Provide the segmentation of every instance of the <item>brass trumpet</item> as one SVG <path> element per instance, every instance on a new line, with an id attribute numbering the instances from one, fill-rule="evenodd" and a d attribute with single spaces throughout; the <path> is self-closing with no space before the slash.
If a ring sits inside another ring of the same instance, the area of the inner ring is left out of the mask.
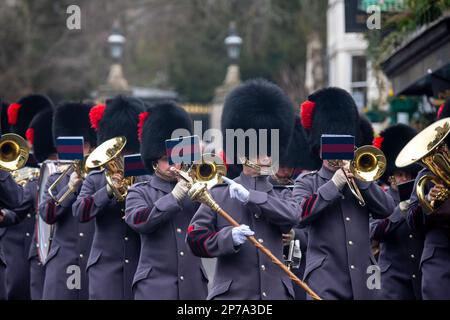
<path id="1" fill-rule="evenodd" d="M 82 160 L 77 160 L 57 161 L 56 165 L 59 166 L 62 172 L 56 180 L 52 184 L 48 189 L 49 195 L 54 201 L 56 205 L 60 205 L 70 194 L 76 191 L 79 185 L 75 185 L 68 188 L 66 192 L 59 198 L 57 196 L 54 191 L 58 185 L 59 185 L 66 175 L 69 175 L 74 172 L 77 172 L 77 175 L 83 179 L 86 177 L 89 172 L 85 165 L 86 157 Z"/>
<path id="2" fill-rule="evenodd" d="M 367 145 L 357 148 L 355 151 L 354 159 L 349 162 L 349 170 L 358 180 L 368 182 L 374 181 L 380 178 L 383 174 L 386 168 L 386 158 L 383 152 L 374 146 Z M 365 207 L 365 201 L 354 179 L 351 179 L 347 177 L 347 183 L 352 194 L 357 198 L 360 205 Z M 342 160 L 333 160 L 329 161 L 330 165 L 341 168 L 347 164 L 347 162 Z"/>
<path id="3" fill-rule="evenodd" d="M 397 157 L 395 163 L 397 167 L 405 167 L 414 163 L 418 163 L 431 171 L 433 175 L 428 174 L 421 177 L 417 184 L 417 196 L 422 207 L 430 214 L 446 201 L 450 196 L 450 153 L 445 140 L 450 131 L 450 118 L 444 118 L 432 124 L 416 135 L 401 151 Z M 425 191 L 425 187 L 429 182 L 437 183 L 441 183 L 445 186 L 439 193 L 436 199 L 432 201 L 428 201 Z"/>
<path id="4" fill-rule="evenodd" d="M 104 142 L 94 150 L 86 160 L 86 167 L 89 169 L 96 169 L 105 168 L 105 175 L 108 187 L 112 192 L 117 201 L 121 202 L 125 200 L 129 188 L 135 183 L 135 177 L 124 177 L 124 162 L 122 152 L 127 142 L 126 137 L 122 136 L 110 139 Z M 118 185 L 113 181 L 112 176 L 119 173 L 122 177 L 120 184 Z"/>
<path id="5" fill-rule="evenodd" d="M 28 160 L 30 149 L 28 145 L 27 141 L 20 136 L 16 134 L 9 133 L 4 135 L 0 138 L 0 169 L 11 172 L 19 169 L 25 166 Z"/>

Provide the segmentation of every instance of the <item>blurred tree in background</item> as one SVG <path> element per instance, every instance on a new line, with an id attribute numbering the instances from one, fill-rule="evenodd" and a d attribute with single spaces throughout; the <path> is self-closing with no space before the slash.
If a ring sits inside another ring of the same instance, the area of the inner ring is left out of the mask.
<path id="1" fill-rule="evenodd" d="M 118 22 L 127 40 L 123 65 L 129 84 L 177 90 L 183 101 L 206 103 L 211 101 L 216 87 L 223 81 L 228 62 L 224 43 L 230 21 L 235 21 L 239 34 L 244 40 L 240 62 L 242 78 L 263 77 L 278 83 L 298 102 L 306 95 L 304 87 L 307 37 L 315 32 L 325 44 L 327 0 L 137 0 L 133 1 L 113 0 L 38 0 L 5 0 L 0 2 L 0 95 L 11 101 L 29 92 L 44 92 L 58 100 L 63 98 L 84 99 L 106 80 L 110 63 L 107 40 L 114 23 Z M 67 7 L 75 3 L 81 7 L 81 30 L 70 30 L 66 29 Z"/>

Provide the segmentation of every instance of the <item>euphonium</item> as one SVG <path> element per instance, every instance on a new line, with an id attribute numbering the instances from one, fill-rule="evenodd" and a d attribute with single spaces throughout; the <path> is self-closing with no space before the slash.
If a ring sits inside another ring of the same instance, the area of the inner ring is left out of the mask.
<path id="1" fill-rule="evenodd" d="M 66 175 L 69 175 L 74 172 L 77 172 L 77 175 L 83 179 L 86 177 L 89 172 L 85 165 L 86 157 L 82 160 L 78 160 L 70 161 L 72 160 L 64 161 L 57 161 L 55 164 L 61 168 L 62 172 L 56 180 L 52 184 L 48 189 L 49 195 L 54 201 L 56 205 L 60 205 L 71 193 L 75 192 L 79 185 L 75 185 L 68 188 L 66 192 L 59 198 L 55 194 L 54 192 L 57 186 L 59 185 Z"/>
<path id="2" fill-rule="evenodd" d="M 40 169 L 38 168 L 32 168 L 26 167 L 18 170 L 12 171 L 11 175 L 17 184 L 22 186 L 22 187 L 26 185 L 31 180 L 39 178 L 40 173 Z"/>
<path id="3" fill-rule="evenodd" d="M 386 166 L 386 159 L 384 153 L 379 149 L 373 146 L 368 145 L 357 148 L 355 151 L 354 159 L 350 161 L 349 166 L 350 171 L 358 180 L 368 182 L 374 181 L 380 178 L 384 173 Z M 352 194 L 357 198 L 360 205 L 365 207 L 365 201 L 355 181 L 347 177 L 347 183 Z M 341 167 L 346 165 L 347 161 L 338 160 L 334 160 L 329 163 L 336 167 Z"/>
<path id="4" fill-rule="evenodd" d="M 422 207 L 430 214 L 449 198 L 450 194 L 450 153 L 445 140 L 450 131 L 450 118 L 446 118 L 438 121 L 429 126 L 419 133 L 402 149 L 397 158 L 395 163 L 397 167 L 405 167 L 417 162 L 431 171 L 433 175 L 428 174 L 421 177 L 417 184 L 417 196 Z M 430 202 L 426 197 L 425 186 L 430 182 L 436 183 L 441 183 L 445 186 L 439 193 L 436 199 Z"/>
<path id="5" fill-rule="evenodd" d="M 25 166 L 28 160 L 30 150 L 26 141 L 20 136 L 16 134 L 9 133 L 4 135 L 0 139 L 0 169 L 11 172 L 19 169 Z"/>
<path id="6" fill-rule="evenodd" d="M 86 167 L 89 169 L 94 169 L 105 168 L 105 175 L 108 187 L 110 188 L 117 201 L 121 202 L 125 200 L 129 188 L 135 181 L 135 177 L 124 177 L 124 164 L 122 152 L 127 142 L 126 137 L 122 136 L 110 139 L 104 142 L 94 150 L 86 160 Z M 112 176 L 116 174 L 120 174 L 122 178 L 119 184 L 113 181 Z"/>

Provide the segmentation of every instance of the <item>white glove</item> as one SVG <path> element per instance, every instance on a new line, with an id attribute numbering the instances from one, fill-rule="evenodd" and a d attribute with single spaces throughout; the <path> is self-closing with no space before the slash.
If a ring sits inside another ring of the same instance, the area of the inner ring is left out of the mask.
<path id="1" fill-rule="evenodd" d="M 343 169 L 338 169 L 334 174 L 331 180 L 333 181 L 333 182 L 336 186 L 338 190 L 342 190 L 346 184 L 347 182 L 346 176 L 345 175 L 343 171 Z"/>
<path id="2" fill-rule="evenodd" d="M 175 186 L 171 193 L 178 202 L 180 202 L 184 199 L 187 194 L 189 190 L 189 186 L 188 182 L 184 181 L 185 180 L 180 180 Z"/>
<path id="3" fill-rule="evenodd" d="M 411 202 L 409 199 L 407 200 L 401 201 L 399 204 L 399 208 L 402 213 L 407 211 Z"/>
<path id="4" fill-rule="evenodd" d="M 246 225 L 241 225 L 238 227 L 234 227 L 232 230 L 232 237 L 234 246 L 238 246 L 241 245 L 247 241 L 247 236 L 253 236 L 254 232 Z"/>
<path id="5" fill-rule="evenodd" d="M 81 184 L 82 180 L 78 175 L 78 173 L 74 171 L 74 172 L 71 173 L 68 185 L 68 188 L 72 190 L 76 190 L 80 184 Z"/>
<path id="6" fill-rule="evenodd" d="M 229 192 L 230 196 L 232 199 L 236 199 L 245 204 L 249 201 L 249 198 L 250 194 L 248 190 L 240 184 L 226 177 L 222 177 L 224 181 L 228 184 L 229 184 Z"/>

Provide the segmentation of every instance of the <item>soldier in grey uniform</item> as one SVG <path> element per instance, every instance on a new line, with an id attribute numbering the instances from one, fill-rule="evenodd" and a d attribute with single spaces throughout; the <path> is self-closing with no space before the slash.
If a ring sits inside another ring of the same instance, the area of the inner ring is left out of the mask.
<path id="1" fill-rule="evenodd" d="M 25 133 L 33 117 L 39 112 L 49 108 L 53 108 L 53 103 L 45 96 L 37 94 L 31 94 L 19 99 L 18 102 L 10 104 L 7 109 L 8 124 L 11 132 L 19 135 L 25 138 Z M 15 182 L 10 173 L 0 169 L 0 207 L 10 209 L 15 209 L 21 205 L 23 198 L 23 188 Z"/>
<path id="2" fill-rule="evenodd" d="M 6 286 L 7 300 L 30 300 L 30 267 L 28 256 L 33 237 L 35 220 L 37 185 L 37 175 L 29 174 L 33 170 L 39 170 L 27 166 L 16 171 L 21 182 L 20 188 L 23 195 L 22 203 L 13 210 L 3 209 L 3 218 L 0 227 L 5 228 L 1 243 L 6 262 Z M 53 103 L 47 98 L 40 95 L 32 95 L 21 99 L 17 104 L 10 106 L 9 119 L 12 132 L 26 138 L 32 149 L 34 158 L 38 161 L 43 161 L 54 151 L 53 144 L 47 140 L 51 134 L 51 121 L 53 109 Z"/>
<path id="3" fill-rule="evenodd" d="M 369 213 L 376 217 L 383 218 L 389 216 L 394 208 L 394 202 L 391 196 L 387 194 L 374 182 L 356 182 L 366 203 L 365 207 L 361 206 L 349 190 L 343 170 L 330 165 L 328 161 L 324 161 L 321 170 L 302 175 L 296 179 L 293 195 L 300 205 L 301 220 L 299 226 L 307 228 L 308 242 L 304 280 L 322 299 L 370 299 L 376 297 L 376 288 L 370 289 L 367 284 L 369 267 L 377 265 L 371 251 L 369 233 Z M 344 90 L 337 88 L 326 88 L 317 91 L 308 97 L 308 101 L 302 104 L 301 117 L 311 148 L 311 152 L 316 155 L 320 152 L 320 140 L 322 134 L 346 134 L 357 136 L 359 126 L 358 111 L 352 97 Z M 348 170 L 347 175 L 352 179 L 352 175 Z"/>
<path id="4" fill-rule="evenodd" d="M 59 184 L 55 187 L 54 193 L 58 199 L 70 188 L 74 187 L 76 191 L 72 193 L 61 203 L 57 205 L 48 192 L 49 187 L 58 179 L 63 171 L 61 167 L 57 172 L 49 176 L 47 183 L 44 189 L 43 198 L 39 204 L 39 214 L 44 221 L 55 226 L 50 251 L 45 262 L 45 276 L 43 292 L 43 300 L 75 300 L 88 298 L 88 287 L 87 278 L 85 273 L 87 260 L 92 242 L 94 227 L 93 223 L 81 224 L 72 212 L 72 206 L 81 187 L 76 185 L 76 177 L 71 179 L 71 173 L 66 173 Z M 60 136 L 84 136 L 84 153 L 88 154 L 96 143 L 96 133 L 90 126 L 89 118 L 90 104 L 68 102 L 61 104 L 56 108 L 53 123 L 53 130 L 54 140 Z"/>
<path id="5" fill-rule="evenodd" d="M 450 215 L 449 199 L 445 202 L 432 213 L 428 212 L 420 205 L 416 191 L 417 184 L 420 178 L 425 175 L 433 175 L 429 169 L 422 169 L 416 178 L 413 192 L 411 197 L 407 215 L 408 223 L 413 229 L 424 233 L 424 245 L 422 255 L 420 259 L 420 270 L 422 274 L 422 298 L 425 300 L 445 300 L 450 299 Z M 436 196 L 443 187 L 442 184 L 433 185 L 428 184 L 425 189 L 428 200 L 434 200 Z M 447 99 L 446 103 L 442 105 L 438 112 L 437 120 L 450 117 L 450 99 Z M 450 139 L 448 135 L 444 142 L 450 147 Z"/>
<path id="6" fill-rule="evenodd" d="M 419 263 L 423 248 L 423 235 L 409 227 L 406 220 L 407 202 L 401 203 L 397 185 L 415 179 L 420 167 L 414 164 L 404 168 L 395 167 L 395 160 L 401 150 L 416 134 L 415 129 L 403 124 L 396 124 L 382 131 L 374 141 L 374 145 L 383 151 L 387 160 L 387 168 L 381 180 L 390 186 L 387 192 L 392 196 L 397 206 L 389 217 L 384 219 L 371 219 L 371 238 L 380 243 L 380 251 L 378 262 L 381 272 L 381 293 L 380 298 L 391 300 L 421 300 L 421 292 Z"/>
<path id="7" fill-rule="evenodd" d="M 272 174 L 272 163 L 285 153 L 293 132 L 295 120 L 293 105 L 280 88 L 267 81 L 258 79 L 248 81 L 233 90 L 226 99 L 221 121 L 222 131 L 225 136 L 225 153 L 227 157 L 232 154 L 237 155 L 235 159 L 227 159 L 236 163 L 238 157 L 246 157 L 240 176 L 233 180 L 225 178 L 226 184 L 217 185 L 210 190 L 211 194 L 218 204 L 239 223 L 239 227 L 230 226 L 228 222 L 206 205 L 202 204 L 190 223 L 187 240 L 194 254 L 201 257 L 218 257 L 212 288 L 208 295 L 208 299 L 295 299 L 291 280 L 263 254 L 247 241 L 247 236 L 255 235 L 260 243 L 266 246 L 279 260 L 283 261 L 283 251 L 282 234 L 289 232 L 299 221 L 298 206 L 289 195 L 290 191 L 286 188 L 274 188 L 270 182 L 268 175 Z M 257 138 L 257 141 L 245 141 L 245 150 L 230 150 L 236 145 L 230 144 L 229 138 L 235 137 L 226 135 L 226 129 L 256 130 L 256 137 L 262 130 L 266 130 L 268 139 Z M 272 129 L 278 130 L 278 140 L 272 141 Z M 254 142 L 258 148 L 255 153 L 249 150 Z M 280 155 L 271 152 L 277 143 Z M 265 143 L 267 148 L 262 148 Z"/>
<path id="8" fill-rule="evenodd" d="M 105 170 L 90 173 L 84 182 L 77 200 L 73 205 L 73 212 L 82 224 L 91 221 L 95 221 L 95 234 L 86 270 L 89 280 L 89 299 L 96 300 L 129 300 L 133 299 L 131 288 L 133 277 L 135 273 L 139 258 L 140 242 L 139 235 L 128 226 L 124 220 L 125 202 L 119 202 L 114 198 L 111 187 L 106 183 Z M 120 96 L 108 101 L 102 119 L 96 119 L 91 115 L 92 124 L 97 130 L 98 144 L 118 136 L 125 136 L 128 140 L 122 154 L 135 154 L 139 152 L 138 129 L 138 118 L 140 113 L 144 111 L 144 105 L 142 101 L 136 98 Z M 112 180 L 120 180 L 124 178 L 120 173 L 112 176 Z M 138 177 L 137 181 L 147 178 L 145 177 Z"/>
<path id="9" fill-rule="evenodd" d="M 0 244 L 0 300 L 6 300 L 5 274 L 6 264 L 4 255 Z M 0 98 L 0 138 L 1 135 L 9 132 L 9 125 L 7 115 L 7 110 L 8 104 Z M 8 178 L 8 173 L 3 171 L 0 168 L 0 194 L 3 195 L 5 191 L 3 188 L 3 174 Z M 0 229 L 0 242 L 1 244 L 1 239 L 6 229 Z M 3 207 L 3 203 L 2 196 L 0 196 L 0 208 Z"/>
<path id="10" fill-rule="evenodd" d="M 269 177 L 270 182 L 277 188 L 288 187 L 292 192 L 294 184 L 294 181 L 301 172 L 308 172 L 320 168 L 321 162 L 319 157 L 314 158 L 310 156 L 309 147 L 307 143 L 304 130 L 302 126 L 300 117 L 297 114 L 293 135 L 287 152 L 280 160 L 280 168 L 277 173 Z M 288 258 L 291 241 L 298 240 L 300 247 L 293 250 L 297 253 L 299 248 L 301 255 L 299 265 L 295 256 L 291 270 L 299 279 L 303 278 L 305 268 L 307 243 L 307 233 L 305 229 L 301 229 L 296 226 L 288 233 L 283 235 L 284 247 L 284 255 Z M 295 300 L 306 300 L 306 291 L 294 283 Z M 288 197 L 292 197 L 292 193 L 285 193 Z"/>
<path id="11" fill-rule="evenodd" d="M 177 175 L 172 171 L 166 155 L 165 140 L 170 139 L 174 130 L 181 129 L 192 133 L 192 120 L 186 111 L 172 102 L 163 102 L 153 105 L 147 112 L 148 117 L 144 122 L 145 116 L 140 126 L 142 128 L 141 155 L 146 167 L 152 174 L 151 180 L 137 185 L 130 189 L 126 202 L 126 221 L 130 227 L 140 233 L 141 239 L 141 250 L 138 267 L 133 282 L 133 291 L 135 299 L 188 300 L 202 300 L 206 298 L 208 280 L 200 259 L 194 256 L 187 247 L 185 241 L 188 225 L 198 206 L 187 197 L 188 185 L 184 180 L 177 181 Z M 177 164 L 173 166 L 179 169 L 181 165 Z"/>

